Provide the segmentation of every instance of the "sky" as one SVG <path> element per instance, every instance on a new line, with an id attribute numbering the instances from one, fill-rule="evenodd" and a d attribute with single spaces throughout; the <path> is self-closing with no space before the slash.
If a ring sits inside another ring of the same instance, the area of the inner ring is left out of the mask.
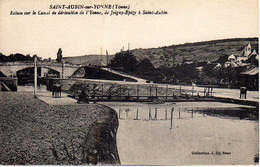
<path id="1" fill-rule="evenodd" d="M 22 0 L 0 0 L 0 53 L 7 55 L 17 53 L 35 55 L 45 58 L 56 58 L 58 49 L 62 48 L 64 57 L 85 55 L 92 54 L 105 54 L 105 49 L 110 54 L 114 54 L 124 47 L 126 49 L 130 42 L 130 49 L 141 48 L 153 48 L 189 42 L 194 42 L 230 38 L 237 38 L 258 37 L 259 33 L 258 22 L 258 6 L 258 0 L 159 0 L 128 0 L 93 0 L 83 1 L 78 0 L 74 1 L 64 0 L 55 1 L 45 0 Z M 130 6 L 130 10 L 137 11 L 149 10 L 151 11 L 164 10 L 168 12 L 164 15 L 146 15 L 124 16 L 86 15 L 31 15 L 10 15 L 10 11 L 24 12 L 41 11 L 46 12 L 51 11 L 59 11 L 59 9 L 49 9 L 49 5 L 55 5 L 57 4 L 61 5 L 80 4 L 88 5 L 101 4 L 116 4 L 124 6 Z"/>

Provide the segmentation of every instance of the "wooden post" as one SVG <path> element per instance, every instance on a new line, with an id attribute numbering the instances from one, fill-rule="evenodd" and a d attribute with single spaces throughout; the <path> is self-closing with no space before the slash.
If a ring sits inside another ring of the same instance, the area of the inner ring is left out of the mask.
<path id="1" fill-rule="evenodd" d="M 166 106 L 165 115 L 165 120 L 167 120 L 167 108 Z"/>
<path id="2" fill-rule="evenodd" d="M 150 85 L 150 98 L 152 94 L 152 85 Z"/>
<path id="3" fill-rule="evenodd" d="M 136 116 L 136 120 L 138 120 L 138 109 L 137 107 Z"/>
<path id="4" fill-rule="evenodd" d="M 158 91 L 157 93 L 158 86 L 154 87 L 156 88 L 156 98 L 157 96 Z"/>
<path id="5" fill-rule="evenodd" d="M 126 114 L 126 118 L 128 118 L 128 113 L 129 109 L 127 109 L 125 110 Z"/>
<path id="6" fill-rule="evenodd" d="M 151 118 L 151 108 L 149 108 L 149 121 Z"/>
<path id="7" fill-rule="evenodd" d="M 166 97 L 165 97 L 167 100 L 168 92 L 168 85 L 166 85 Z"/>
<path id="8" fill-rule="evenodd" d="M 139 99 L 139 85 L 137 85 L 137 99 Z"/>
<path id="9" fill-rule="evenodd" d="M 154 119 L 157 120 L 157 108 L 155 108 L 155 114 Z"/>
<path id="10" fill-rule="evenodd" d="M 179 119 L 181 119 L 180 108 L 179 109 Z"/>
<path id="11" fill-rule="evenodd" d="M 34 95 L 36 98 L 37 90 L 37 57 L 38 56 L 34 55 Z"/>
<path id="12" fill-rule="evenodd" d="M 172 108 L 171 113 L 171 125 L 170 129 L 172 129 L 173 121 L 173 114 L 174 108 Z"/>
<path id="13" fill-rule="evenodd" d="M 193 98 L 194 87 L 192 84 L 192 96 Z"/>

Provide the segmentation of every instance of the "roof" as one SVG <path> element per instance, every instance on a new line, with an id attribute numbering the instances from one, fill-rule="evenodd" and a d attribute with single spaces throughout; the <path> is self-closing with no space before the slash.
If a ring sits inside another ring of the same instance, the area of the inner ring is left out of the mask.
<path id="1" fill-rule="evenodd" d="M 256 56 L 257 54 L 256 50 L 255 49 L 250 53 L 249 58 L 253 56 Z"/>
<path id="2" fill-rule="evenodd" d="M 229 56 L 228 59 L 228 60 L 235 59 L 236 59 L 236 58 L 233 54 Z"/>
<path id="3" fill-rule="evenodd" d="M 250 68 L 247 70 L 243 72 L 240 73 L 243 75 L 252 75 L 250 76 L 254 75 L 258 75 L 259 73 L 259 68 L 257 67 L 253 67 L 251 68 Z"/>
<path id="4" fill-rule="evenodd" d="M 247 47 L 252 45 L 250 44 L 249 42 L 246 46 Z"/>
<path id="5" fill-rule="evenodd" d="M 237 67 L 238 65 L 234 62 L 228 61 L 224 63 L 225 65 L 233 67 Z"/>

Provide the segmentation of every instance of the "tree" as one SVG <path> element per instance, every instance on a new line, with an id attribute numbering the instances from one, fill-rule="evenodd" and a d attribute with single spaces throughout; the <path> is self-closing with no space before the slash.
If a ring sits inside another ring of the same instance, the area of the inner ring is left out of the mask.
<path id="1" fill-rule="evenodd" d="M 62 62 L 62 49 L 60 47 L 57 53 L 57 57 L 56 61 L 59 63 Z"/>
<path id="2" fill-rule="evenodd" d="M 139 62 L 138 65 L 138 70 L 149 70 L 154 69 L 154 67 L 150 60 L 147 58 L 145 58 Z"/>
<path id="3" fill-rule="evenodd" d="M 173 70 L 174 80 L 177 81 L 182 82 L 191 83 L 192 80 L 198 80 L 199 78 L 199 72 L 196 68 L 194 64 L 183 64 L 181 65 L 177 65 Z"/>
<path id="4" fill-rule="evenodd" d="M 227 60 L 228 62 L 228 57 L 230 56 L 226 54 L 221 56 L 217 59 L 216 63 L 217 62 L 221 64 L 224 64 Z"/>
<path id="5" fill-rule="evenodd" d="M 33 58 L 28 55 L 24 56 L 24 55 L 19 53 L 13 54 L 8 55 L 10 56 L 6 56 L 1 53 L 0 56 L 0 60 L 1 62 L 16 61 L 20 61 L 33 60 Z"/>
<path id="6" fill-rule="evenodd" d="M 124 71 L 129 72 L 134 72 L 136 70 L 138 62 L 135 57 L 132 53 L 131 51 L 127 51 L 123 52 L 120 52 L 115 54 L 115 56 L 111 61 L 111 67 L 114 68 L 120 68 Z"/>

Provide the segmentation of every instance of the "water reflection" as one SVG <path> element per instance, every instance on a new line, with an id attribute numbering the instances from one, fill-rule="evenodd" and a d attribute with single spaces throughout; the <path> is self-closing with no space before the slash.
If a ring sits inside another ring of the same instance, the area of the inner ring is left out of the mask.
<path id="1" fill-rule="evenodd" d="M 175 119 L 185 119 L 202 118 L 207 116 L 223 118 L 234 119 L 239 119 L 258 120 L 258 113 L 256 108 L 246 107 L 188 107 L 190 108 L 184 107 L 166 106 L 147 107 L 145 106 L 135 107 L 126 106 L 124 107 L 122 106 L 115 110 L 117 110 L 119 117 L 119 119 L 124 120 L 139 120 L 150 121 L 161 120 L 159 121 L 166 120 L 164 121 Z"/>

